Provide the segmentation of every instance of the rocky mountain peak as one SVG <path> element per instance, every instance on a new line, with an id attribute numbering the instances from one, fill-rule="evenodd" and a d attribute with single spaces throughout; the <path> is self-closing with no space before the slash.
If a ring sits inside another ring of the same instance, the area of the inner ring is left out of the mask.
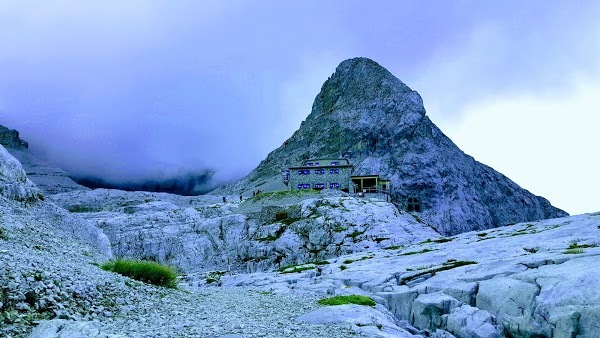
<path id="1" fill-rule="evenodd" d="M 324 83 L 314 102 L 311 114 L 307 117 L 307 121 L 325 115 L 337 112 L 344 112 L 343 116 L 335 116 L 340 121 L 356 122 L 352 120 L 368 119 L 384 113 L 393 113 L 402 114 L 407 109 L 395 109 L 399 102 L 411 103 L 415 106 L 411 110 L 417 111 L 419 116 L 425 116 L 425 111 L 422 107 L 423 103 L 418 93 L 412 90 L 387 70 L 374 61 L 367 58 L 354 58 L 342 62 L 331 77 Z M 363 117 L 356 114 L 368 114 Z"/>
<path id="2" fill-rule="evenodd" d="M 249 175 L 238 182 L 218 189 L 216 193 L 237 193 L 259 189 L 265 191 L 286 189 L 280 178 L 281 171 L 311 158 L 346 157 L 354 166 L 354 175 L 376 175 L 391 180 L 393 187 L 393 200 L 399 209 L 414 212 L 415 216 L 434 227 L 441 233 L 450 234 L 526 221 L 565 216 L 565 212 L 552 206 L 546 199 L 532 194 L 493 169 L 478 162 L 463 152 L 427 117 L 421 97 L 380 65 L 368 58 L 355 58 L 342 62 L 331 77 L 324 83 L 313 104 L 312 111 L 294 134 L 280 147 L 272 152 Z M 419 205 L 415 213 L 415 201 Z"/>

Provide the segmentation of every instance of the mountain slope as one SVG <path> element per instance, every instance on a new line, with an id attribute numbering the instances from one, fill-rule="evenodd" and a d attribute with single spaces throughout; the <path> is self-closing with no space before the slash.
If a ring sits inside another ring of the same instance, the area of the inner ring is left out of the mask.
<path id="1" fill-rule="evenodd" d="M 4 146 L 13 156 L 19 160 L 26 172 L 28 177 L 43 193 L 48 195 L 76 190 L 87 190 L 89 189 L 78 184 L 70 178 L 67 172 L 59 168 L 57 168 L 35 156 L 28 148 L 28 143 L 19 137 L 19 132 L 0 125 L 0 145 Z"/>
<path id="2" fill-rule="evenodd" d="M 443 234 L 452 234 L 477 229 L 483 229 L 518 222 L 565 216 L 565 212 L 552 206 L 546 199 L 533 195 L 493 169 L 478 162 L 463 152 L 427 117 L 421 97 L 380 65 L 368 58 L 354 58 L 342 62 L 331 77 L 325 82 L 315 100 L 310 114 L 295 133 L 281 146 L 272 152 L 250 174 L 239 181 L 215 190 L 215 194 L 237 194 L 257 189 L 274 190 L 287 188 L 280 182 L 280 173 L 289 166 L 296 165 L 310 158 L 347 156 L 355 167 L 355 174 L 378 174 L 391 180 L 394 186 L 394 201 L 401 208 L 407 209 L 409 198 L 418 198 L 422 211 L 418 213 L 418 217 L 435 227 Z"/>

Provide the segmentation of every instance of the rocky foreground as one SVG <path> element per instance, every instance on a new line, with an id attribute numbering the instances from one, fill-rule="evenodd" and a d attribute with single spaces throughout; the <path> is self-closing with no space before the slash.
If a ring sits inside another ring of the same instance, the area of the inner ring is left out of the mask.
<path id="1" fill-rule="evenodd" d="M 19 163 L 0 146 L 0 336 L 23 337 L 427 337 L 600 337 L 600 213 L 523 223 L 448 237 L 440 235 L 413 215 L 398 211 L 393 205 L 377 200 L 356 198 L 337 193 L 305 194 L 267 194 L 241 202 L 230 196 L 224 204 L 221 196 L 183 197 L 164 194 L 132 193 L 110 190 L 78 191 L 44 197 L 26 176 Z M 114 256 L 155 259 L 179 266 L 184 273 L 176 290 L 151 286 L 100 269 L 98 265 Z M 356 305 L 318 306 L 318 298 L 355 293 L 372 297 L 378 304 L 372 307 Z"/>

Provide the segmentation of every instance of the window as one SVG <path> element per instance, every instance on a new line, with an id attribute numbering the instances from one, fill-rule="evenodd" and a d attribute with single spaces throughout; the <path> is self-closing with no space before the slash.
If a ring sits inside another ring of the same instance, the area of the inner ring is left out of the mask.
<path id="1" fill-rule="evenodd" d="M 302 189 L 303 185 L 304 184 L 298 184 L 297 188 L 300 189 Z"/>
<path id="2" fill-rule="evenodd" d="M 331 174 L 339 174 L 339 169 L 330 169 L 329 172 Z"/>
<path id="3" fill-rule="evenodd" d="M 329 186 L 330 189 L 339 189 L 339 183 L 330 183 Z"/>
<path id="4" fill-rule="evenodd" d="M 321 164 L 319 162 L 315 162 L 315 166 L 319 166 Z"/>
<path id="5" fill-rule="evenodd" d="M 298 170 L 298 175 L 302 175 L 303 174 L 303 170 Z"/>
<path id="6" fill-rule="evenodd" d="M 325 188 L 325 184 L 323 183 L 314 183 L 314 189 L 323 189 Z"/>
<path id="7" fill-rule="evenodd" d="M 303 189 L 310 189 L 310 184 L 303 184 Z"/>
<path id="8" fill-rule="evenodd" d="M 323 175 L 325 173 L 324 169 L 316 169 L 315 168 L 314 173 L 318 175 Z"/>
<path id="9" fill-rule="evenodd" d="M 306 166 L 313 166 L 313 163 L 312 162 L 308 162 L 307 161 Z"/>
<path id="10" fill-rule="evenodd" d="M 338 161 L 335 161 L 331 162 L 331 165 L 339 165 L 340 162 Z"/>
<path id="11" fill-rule="evenodd" d="M 303 170 L 303 174 L 305 175 L 309 175 L 310 174 L 310 170 L 306 169 L 308 170 Z"/>
<path id="12" fill-rule="evenodd" d="M 408 200 L 407 207 L 407 211 L 410 212 L 421 212 L 421 204 L 418 198 L 414 197 L 409 197 Z"/>

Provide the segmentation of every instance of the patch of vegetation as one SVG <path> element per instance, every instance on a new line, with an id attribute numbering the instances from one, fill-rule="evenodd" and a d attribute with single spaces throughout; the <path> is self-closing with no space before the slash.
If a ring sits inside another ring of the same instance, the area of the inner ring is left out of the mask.
<path id="1" fill-rule="evenodd" d="M 598 246 L 595 244 L 579 244 L 576 242 L 572 242 L 568 248 L 569 249 L 580 249 L 596 247 Z"/>
<path id="2" fill-rule="evenodd" d="M 420 272 L 404 277 L 400 281 L 400 285 L 404 285 L 408 282 L 417 278 L 424 275 L 430 274 L 434 275 L 439 272 L 456 268 L 468 265 L 477 264 L 477 261 L 461 261 L 450 259 L 444 263 L 440 266 L 435 268 L 421 270 Z"/>
<path id="3" fill-rule="evenodd" d="M 70 212 L 75 213 L 85 213 L 95 212 L 99 211 L 95 208 L 89 206 L 81 205 L 71 205 L 73 206 L 69 206 L 67 210 Z"/>
<path id="4" fill-rule="evenodd" d="M 0 239 L 4 240 L 8 240 L 8 236 L 6 230 L 5 230 L 2 228 L 0 228 Z"/>
<path id="5" fill-rule="evenodd" d="M 424 249 L 420 251 L 407 252 L 399 254 L 399 255 L 403 256 L 419 254 L 433 251 L 437 251 L 434 249 L 424 248 L 426 249 Z"/>
<path id="6" fill-rule="evenodd" d="M 222 276 L 225 275 L 226 271 L 212 271 L 214 272 L 210 272 L 206 278 L 206 283 L 209 284 L 215 283 L 219 283 Z"/>
<path id="7" fill-rule="evenodd" d="M 287 211 L 280 211 L 276 212 L 274 220 L 277 222 L 278 221 L 284 220 L 289 218 Z"/>
<path id="8" fill-rule="evenodd" d="M 274 241 L 280 238 L 283 234 L 287 228 L 286 226 L 282 226 L 276 231 L 274 235 L 270 235 L 262 238 L 258 238 L 255 240 L 260 241 Z"/>
<path id="9" fill-rule="evenodd" d="M 346 227 L 341 226 L 337 226 L 331 230 L 334 232 L 342 232 L 348 230 L 348 228 Z"/>
<path id="10" fill-rule="evenodd" d="M 456 238 L 449 237 L 451 238 L 445 237 L 441 237 L 443 238 L 435 239 L 428 239 L 417 244 L 421 245 L 431 243 L 442 243 L 449 242 L 455 239 Z"/>
<path id="11" fill-rule="evenodd" d="M 347 269 L 348 267 L 345 265 L 340 265 L 340 270 L 343 271 Z"/>
<path id="12" fill-rule="evenodd" d="M 535 247 L 529 248 L 524 247 L 523 249 L 528 252 L 531 253 L 537 253 L 539 251 L 539 247 Z"/>
<path id="13" fill-rule="evenodd" d="M 568 249 L 563 252 L 565 254 L 581 254 L 585 252 L 585 250 L 581 248 L 577 248 L 573 249 Z"/>
<path id="14" fill-rule="evenodd" d="M 318 191 L 310 189 L 308 190 L 298 190 L 290 191 L 286 190 L 273 192 L 263 192 L 251 198 L 252 201 L 257 202 L 264 199 L 271 198 L 276 199 L 280 199 L 288 197 L 299 197 L 307 195 L 314 194 Z"/>
<path id="15" fill-rule="evenodd" d="M 281 267 L 279 270 L 280 273 L 294 273 L 303 271 L 313 269 L 317 266 L 322 265 L 330 264 L 329 261 L 311 261 L 313 262 L 309 262 L 302 264 L 292 264 Z"/>
<path id="16" fill-rule="evenodd" d="M 456 238 L 450 238 L 442 237 L 442 238 L 434 240 L 432 241 L 435 243 L 442 243 L 449 242 L 455 239 Z"/>
<path id="17" fill-rule="evenodd" d="M 288 218 L 286 219 L 278 221 L 286 225 L 291 225 L 291 224 L 296 222 L 302 219 L 303 218 Z"/>
<path id="18" fill-rule="evenodd" d="M 405 246 L 396 245 L 398 246 L 392 246 L 386 247 L 383 249 L 388 250 L 397 250 L 402 248 Z"/>
<path id="19" fill-rule="evenodd" d="M 579 244 L 576 242 L 572 242 L 569 246 L 563 253 L 566 254 L 581 254 L 585 252 L 584 248 L 590 248 L 597 247 L 597 245 L 595 244 Z"/>
<path id="20" fill-rule="evenodd" d="M 482 237 L 484 237 L 488 235 L 488 233 L 484 232 L 480 233 L 478 233 L 477 236 Z"/>
<path id="21" fill-rule="evenodd" d="M 511 232 L 510 236 L 516 236 L 529 234 L 531 233 L 526 232 L 522 232 L 516 231 L 518 232 L 512 233 Z M 532 232 L 532 233 L 536 233 L 534 232 L 536 231 Z"/>
<path id="22" fill-rule="evenodd" d="M 325 260 L 321 261 L 312 261 L 307 263 L 307 264 L 324 265 L 330 264 L 330 262 Z"/>
<path id="23" fill-rule="evenodd" d="M 177 274 L 174 269 L 168 266 L 152 261 L 121 259 L 117 259 L 103 264 L 101 268 L 107 271 L 111 271 L 133 279 L 160 286 L 172 288 L 176 288 L 176 280 Z"/>
<path id="24" fill-rule="evenodd" d="M 358 295 L 341 295 L 338 296 L 322 299 L 318 301 L 318 304 L 332 306 L 348 304 L 354 304 L 366 306 L 370 306 L 374 307 L 376 305 L 375 301 L 371 298 L 366 296 Z"/>
<path id="25" fill-rule="evenodd" d="M 295 222 L 296 222 L 302 219 L 300 218 L 290 218 L 288 212 L 286 211 L 279 211 L 275 213 L 274 222 L 277 222 L 282 223 L 286 225 L 290 225 Z"/>
<path id="26" fill-rule="evenodd" d="M 374 258 L 372 257 L 374 256 L 364 256 L 358 259 L 352 260 L 354 259 L 348 259 L 342 262 L 345 264 L 350 264 L 357 261 L 361 261 Z"/>
<path id="27" fill-rule="evenodd" d="M 37 196 L 40 201 L 44 201 L 45 199 L 45 197 L 40 193 L 39 192 Z"/>
<path id="28" fill-rule="evenodd" d="M 365 232 L 363 232 L 356 230 L 354 231 L 347 236 L 352 237 L 350 238 L 354 239 L 359 236 L 363 234 Z"/>
<path id="29" fill-rule="evenodd" d="M 389 239 L 389 237 L 379 237 L 372 239 L 378 244 L 382 243 L 381 242 Z"/>

